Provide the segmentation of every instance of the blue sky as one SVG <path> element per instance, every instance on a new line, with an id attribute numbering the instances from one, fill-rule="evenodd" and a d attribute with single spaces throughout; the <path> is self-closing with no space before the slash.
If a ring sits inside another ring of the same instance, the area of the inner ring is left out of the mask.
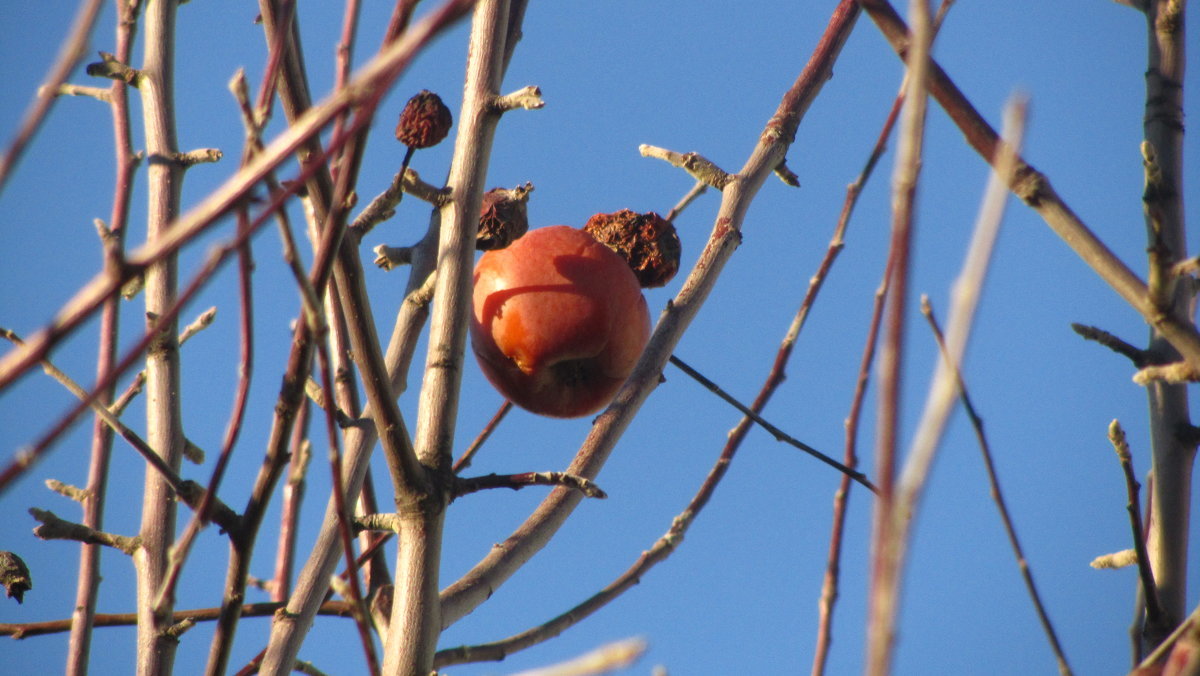
<path id="1" fill-rule="evenodd" d="M 540 85 L 547 107 L 505 116 L 496 135 L 488 186 L 534 183 L 530 223 L 580 225 L 594 212 L 669 210 L 692 185 L 685 173 L 637 154 L 640 143 L 699 153 L 736 172 L 816 43 L 835 2 L 743 2 L 722 11 L 683 1 L 598 3 L 532 3 L 504 90 Z M 1147 333 L 1143 322 L 1022 204 L 1010 202 L 965 367 L 1030 564 L 1073 667 L 1083 675 L 1126 671 L 1134 571 L 1092 571 L 1091 558 L 1128 547 L 1124 485 L 1105 431 L 1113 417 L 1124 423 L 1140 473 L 1148 468 L 1145 398 L 1125 361 L 1071 333 L 1071 321 L 1097 325 L 1138 344 Z M 799 673 L 811 664 L 836 473 L 756 429 L 745 442 L 728 476 L 677 552 L 620 599 L 554 640 L 498 663 L 447 668 L 449 674 L 501 674 L 550 663 L 627 636 L 645 636 L 651 649 L 632 674 L 660 663 L 676 674 Z M 1144 99 L 1145 27 L 1140 13 L 1112 2 L 1066 0 L 1059 2 L 957 3 L 938 38 L 934 55 L 981 112 L 998 126 L 1003 102 L 1019 91 L 1032 102 L 1025 154 L 1088 225 L 1140 274 L 1145 271 L 1139 144 Z M 862 18 L 787 156 L 801 189 L 769 179 L 748 211 L 742 244 L 675 353 L 741 399 L 753 399 L 828 242 L 848 185 L 860 170 L 899 84 L 903 68 L 872 23 Z M 670 367 L 598 479 L 610 499 L 583 503 L 552 543 L 483 606 L 445 632 L 442 647 L 497 640 L 562 613 L 616 577 L 662 534 L 698 487 L 740 415 Z M 1052 673 L 1055 667 L 1005 540 L 967 420 L 955 414 L 922 504 L 906 577 L 895 673 Z M 108 108 L 91 99 L 61 99 L 0 197 L 0 325 L 30 335 L 101 267 L 92 221 L 110 214 L 113 155 Z M 764 414 L 792 435 L 838 457 L 874 290 L 882 273 L 889 223 L 890 152 L 864 194 L 843 251 L 796 347 L 786 381 Z M 256 85 L 266 53 L 254 5 L 208 0 L 180 7 L 177 90 L 181 148 L 221 147 L 227 159 L 188 171 L 184 205 L 195 205 L 235 169 L 243 133 L 225 84 L 239 66 Z M 943 319 L 989 172 L 940 109 L 932 107 L 919 196 L 913 294 L 928 293 Z M 42 487 L 47 477 L 81 485 L 86 479 L 88 424 L 59 441 L 49 458 L 0 498 L 0 548 L 18 552 L 31 565 L 35 585 L 23 604 L 0 602 L 0 623 L 66 618 L 73 606 L 77 546 L 33 538 L 29 506 L 78 519 L 76 506 Z M 227 504 L 243 505 L 261 456 L 298 299 L 280 259 L 278 237 L 269 229 L 255 240 L 258 334 L 251 413 L 222 492 Z M 236 279 L 230 268 L 183 315 L 218 305 L 218 321 L 186 346 L 183 397 L 188 436 L 215 456 L 232 401 L 237 365 Z M 384 102 L 359 183 L 360 204 L 387 185 L 404 152 L 389 139 L 396 114 L 408 96 L 425 87 L 439 92 L 457 116 L 465 54 L 465 23 L 425 51 Z M 4 3 L 0 23 L 11 28 L 0 49 L 9 76 L 0 106 L 0 131 L 11 134 L 67 29 L 72 3 Z M 442 581 L 454 581 L 519 525 L 545 492 L 530 490 L 469 495 L 450 506 Z M 473 465 L 478 473 L 562 469 L 586 435 L 589 420 L 551 420 L 514 410 Z M 829 674 L 861 672 L 870 517 L 868 495 L 857 489 L 852 498 Z M 6 457 L 41 435 L 72 402 L 67 392 L 38 372 L 0 395 L 0 452 Z M 299 3 L 314 93 L 328 92 L 341 17 L 340 3 Z M 188 568 L 179 607 L 209 607 L 219 598 L 228 548 L 216 529 L 206 531 Z M 331 673 L 359 673 L 363 659 L 349 622 L 324 619 L 300 656 Z M 129 535 L 137 529 L 142 468 L 131 449 L 116 444 L 107 526 Z M 936 353 L 913 303 L 906 363 L 903 440 L 913 431 Z M 460 452 L 502 402 L 469 360 L 455 443 Z M 719 196 L 709 191 L 678 219 L 685 270 L 695 262 L 712 226 Z M 18 673 L 58 668 L 64 634 L 5 645 L 5 661 Z M 132 612 L 132 568 L 121 554 L 104 558 L 100 612 Z M 428 206 L 407 198 L 395 219 L 370 233 L 363 245 L 412 243 L 424 231 Z M 127 672 L 135 649 L 132 628 L 97 633 L 93 673 Z M 53 353 L 55 363 L 84 383 L 91 382 L 96 326 L 93 322 Z M 382 334 L 388 335 L 405 274 L 371 269 L 366 274 Z M 328 494 L 328 469 L 314 463 L 301 538 L 311 538 Z M 196 673 L 205 659 L 212 630 L 201 625 L 182 638 L 177 672 Z M 391 3 L 364 2 L 359 62 L 377 46 Z M 262 647 L 269 619 L 243 621 L 232 663 L 242 664 Z M 432 181 L 447 171 L 451 144 L 417 153 L 412 166 Z M 233 231 L 228 221 L 182 256 L 186 271 Z M 112 51 L 113 15 L 107 7 L 90 51 Z M 141 325 L 140 300 L 126 306 L 122 337 L 128 346 Z M 678 290 L 683 277 L 647 295 L 653 318 Z M 144 185 L 134 190 L 133 245 L 144 237 Z M 269 577 L 273 540 L 259 546 L 254 574 Z M 859 437 L 868 469 L 875 430 L 868 420 Z M 399 400 L 408 421 L 415 420 L 416 389 Z M 1186 88 L 1194 94 L 1200 69 L 1193 49 Z M 184 469 L 202 482 L 211 472 L 211 465 Z M 1196 196 L 1194 172 L 1185 176 L 1185 195 Z M 1200 222 L 1196 198 L 1187 204 L 1190 223 Z M 1200 157 L 1193 137 L 1184 158 Z M 80 68 L 70 81 L 91 85 Z M 1197 118 L 1193 94 L 1184 111 Z M 137 405 L 126 416 L 139 427 Z"/>

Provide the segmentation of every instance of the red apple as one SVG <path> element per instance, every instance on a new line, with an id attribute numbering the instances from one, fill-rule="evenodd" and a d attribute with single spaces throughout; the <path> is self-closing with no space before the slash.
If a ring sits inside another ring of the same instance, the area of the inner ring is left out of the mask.
<path id="1" fill-rule="evenodd" d="M 606 406 L 632 371 L 649 337 L 649 313 L 637 279 L 624 259 L 581 230 L 565 226 L 552 226 L 533 230 L 507 248 L 483 253 L 474 272 L 473 319 L 470 328 L 472 348 L 487 379 L 510 401 L 534 413 L 557 417 L 577 417 L 591 414 Z"/>

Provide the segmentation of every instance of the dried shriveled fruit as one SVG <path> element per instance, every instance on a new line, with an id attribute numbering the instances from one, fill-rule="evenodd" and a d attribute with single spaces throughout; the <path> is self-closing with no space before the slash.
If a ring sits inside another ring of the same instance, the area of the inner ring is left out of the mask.
<path id="1" fill-rule="evenodd" d="M 532 183 L 527 183 L 514 189 L 494 188 L 483 195 L 476 241 L 476 249 L 482 251 L 505 248 L 528 231 L 527 202 L 533 187 Z"/>
<path id="2" fill-rule="evenodd" d="M 661 287 L 671 280 L 678 271 L 681 252 L 681 246 L 674 225 L 654 212 L 639 214 L 626 208 L 614 213 L 593 215 L 583 229 L 625 259 L 643 288 Z"/>
<path id="3" fill-rule="evenodd" d="M 452 125 L 452 116 L 450 111 L 444 104 L 438 95 L 427 90 L 423 90 L 410 98 L 401 112 L 395 133 L 397 139 L 411 149 L 421 149 L 436 145 L 446 137 Z"/>

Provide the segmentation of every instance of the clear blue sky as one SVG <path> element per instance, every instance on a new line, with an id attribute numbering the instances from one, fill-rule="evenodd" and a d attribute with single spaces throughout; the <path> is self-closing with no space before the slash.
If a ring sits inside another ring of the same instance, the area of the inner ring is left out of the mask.
<path id="1" fill-rule="evenodd" d="M 642 142 L 701 154 L 736 172 L 813 48 L 835 2 L 743 2 L 713 10 L 688 1 L 533 2 L 504 89 L 537 84 L 547 108 L 507 115 L 496 136 L 488 185 L 536 184 L 529 211 L 533 225 L 582 224 L 591 213 L 626 208 L 664 213 L 692 186 L 687 175 L 636 151 Z M 1018 530 L 1071 664 L 1081 675 L 1125 672 L 1135 573 L 1091 570 L 1092 557 L 1129 547 L 1123 481 L 1104 432 L 1114 417 L 1126 426 L 1139 472 L 1148 468 L 1145 398 L 1125 361 L 1071 333 L 1069 322 L 1095 324 L 1139 344 L 1147 334 L 1143 322 L 1023 205 L 1011 201 L 966 363 L 966 377 L 986 424 Z M 676 674 L 801 673 L 811 665 L 836 473 L 757 430 L 749 436 L 725 481 L 678 551 L 617 601 L 555 640 L 495 664 L 448 668 L 448 674 L 499 674 L 554 662 L 622 637 L 643 636 L 652 646 L 633 674 L 660 663 Z M 1140 197 L 1145 25 L 1139 12 L 1105 0 L 962 2 L 951 11 L 934 54 L 979 109 L 998 126 L 1004 100 L 1020 91 L 1032 100 L 1026 155 L 1091 228 L 1143 275 L 1145 242 Z M 858 173 L 899 84 L 903 69 L 875 26 L 862 18 L 787 157 L 801 189 L 769 179 L 747 215 L 744 240 L 676 354 L 747 402 L 759 388 L 831 234 L 847 185 Z M 582 504 L 553 543 L 479 609 L 444 633 L 442 647 L 496 640 L 551 618 L 610 582 L 662 534 L 698 487 L 739 415 L 670 367 L 597 481 L 611 497 Z M 967 420 L 955 414 L 922 505 L 906 582 L 895 673 L 1052 674 L 1055 665 L 1007 546 Z M 101 266 L 92 220 L 110 213 L 112 146 L 108 108 L 91 99 L 61 99 L 0 199 L 0 325 L 31 335 Z M 873 293 L 881 275 L 889 222 L 889 152 L 863 198 L 837 263 L 766 416 L 795 436 L 838 457 Z M 266 53 L 251 3 L 203 0 L 179 8 L 178 88 L 181 148 L 219 147 L 227 159 L 189 170 L 184 205 L 195 204 L 235 169 L 243 134 L 225 83 L 240 66 L 256 85 Z M 943 318 L 988 173 L 939 108 L 932 108 L 919 202 L 913 294 L 927 293 Z M 47 477 L 81 485 L 86 481 L 87 424 L 60 441 L 49 458 L 0 499 L 0 549 L 15 550 L 31 565 L 35 585 L 22 606 L 0 598 L 0 623 L 65 618 L 73 606 L 77 545 L 34 539 L 26 508 L 37 506 L 77 520 L 77 506 L 43 488 Z M 258 334 L 252 413 L 224 487 L 226 503 L 243 505 L 260 460 L 297 299 L 280 260 L 277 235 L 268 230 L 256 240 Z M 237 363 L 236 280 L 229 269 L 185 315 L 218 305 L 218 322 L 185 347 L 184 406 L 188 436 L 215 457 L 232 399 Z M 65 33 L 74 3 L 0 5 L 6 85 L 0 104 L 0 135 L 10 135 Z M 465 53 L 465 24 L 427 50 L 386 101 L 359 183 L 363 203 L 390 181 L 403 152 L 387 138 L 404 99 L 423 87 L 440 92 L 457 115 Z M 454 581 L 515 528 L 545 493 L 530 489 L 467 496 L 452 505 L 447 521 L 443 582 Z M 589 421 L 548 420 L 516 410 L 494 436 L 472 468 L 479 473 L 561 469 L 584 439 Z M 851 504 L 829 674 L 861 672 L 870 515 L 868 494 L 856 489 Z M 0 397 L 0 458 L 42 434 L 72 400 L 56 383 L 35 372 Z M 329 91 L 341 3 L 299 3 L 314 93 Z M 223 585 L 227 546 L 214 527 L 202 535 L 178 607 L 213 606 Z M 143 469 L 131 449 L 117 442 L 106 525 L 124 535 L 136 531 Z M 328 620 L 300 655 L 330 673 L 359 673 L 363 659 L 349 621 Z M 935 352 L 914 305 L 905 374 L 905 440 L 918 416 Z M 455 447 L 460 452 L 502 402 L 469 360 Z M 66 634 L 5 644 L 4 661 L 15 674 L 58 670 Z M 719 196 L 709 192 L 678 218 L 685 270 L 694 262 L 711 228 Z M 135 650 L 132 628 L 97 630 L 92 673 L 126 673 Z M 122 554 L 104 558 L 100 612 L 132 612 L 132 568 Z M 408 198 L 396 218 L 367 237 L 364 245 L 412 243 L 426 227 L 427 206 Z M 93 376 L 94 322 L 53 354 L 57 364 L 86 384 Z M 381 332 L 387 336 L 404 281 L 403 272 L 367 271 Z M 182 638 L 177 673 L 196 673 L 205 658 L 212 629 L 201 625 Z M 328 493 L 327 465 L 314 462 L 302 538 L 311 537 Z M 360 62 L 377 46 L 390 3 L 364 2 Z M 244 620 L 231 664 L 242 664 L 261 649 L 270 620 Z M 450 143 L 417 154 L 413 167 L 432 181 L 447 171 Z M 189 270 L 234 227 L 228 222 L 182 259 Z M 90 51 L 112 51 L 113 15 L 107 7 Z M 1195 120 L 1200 68 L 1192 49 L 1186 112 Z M 678 290 L 682 278 L 646 296 L 654 317 Z M 140 325 L 140 300 L 126 309 L 122 338 L 131 340 Z M 1200 222 L 1194 169 L 1185 180 L 1190 222 Z M 130 241 L 141 242 L 144 187 L 138 186 Z M 255 575 L 270 577 L 273 542 L 258 547 Z M 874 431 L 868 421 L 859 440 L 869 470 Z M 416 406 L 415 388 L 399 402 L 411 426 Z M 212 468 L 189 466 L 184 474 L 203 482 Z M 1194 135 L 1184 157 L 1200 158 Z"/>

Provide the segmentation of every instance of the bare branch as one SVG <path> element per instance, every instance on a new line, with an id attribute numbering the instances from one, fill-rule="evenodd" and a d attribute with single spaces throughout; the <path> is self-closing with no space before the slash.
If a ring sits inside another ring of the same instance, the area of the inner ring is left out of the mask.
<path id="1" fill-rule="evenodd" d="M 589 498 L 606 498 L 607 494 L 593 482 L 585 478 L 563 472 L 529 472 L 516 474 L 504 475 L 490 474 L 484 476 L 458 479 L 454 493 L 456 497 L 483 490 L 498 488 L 517 490 L 530 486 L 562 486 L 579 491 Z"/>
<path id="2" fill-rule="evenodd" d="M 121 536 L 96 530 L 80 524 L 63 520 L 50 511 L 31 508 L 28 512 L 42 524 L 34 529 L 35 535 L 44 540 L 59 539 L 73 540 L 88 544 L 97 544 L 111 547 L 131 556 L 143 545 L 140 537 Z"/>

